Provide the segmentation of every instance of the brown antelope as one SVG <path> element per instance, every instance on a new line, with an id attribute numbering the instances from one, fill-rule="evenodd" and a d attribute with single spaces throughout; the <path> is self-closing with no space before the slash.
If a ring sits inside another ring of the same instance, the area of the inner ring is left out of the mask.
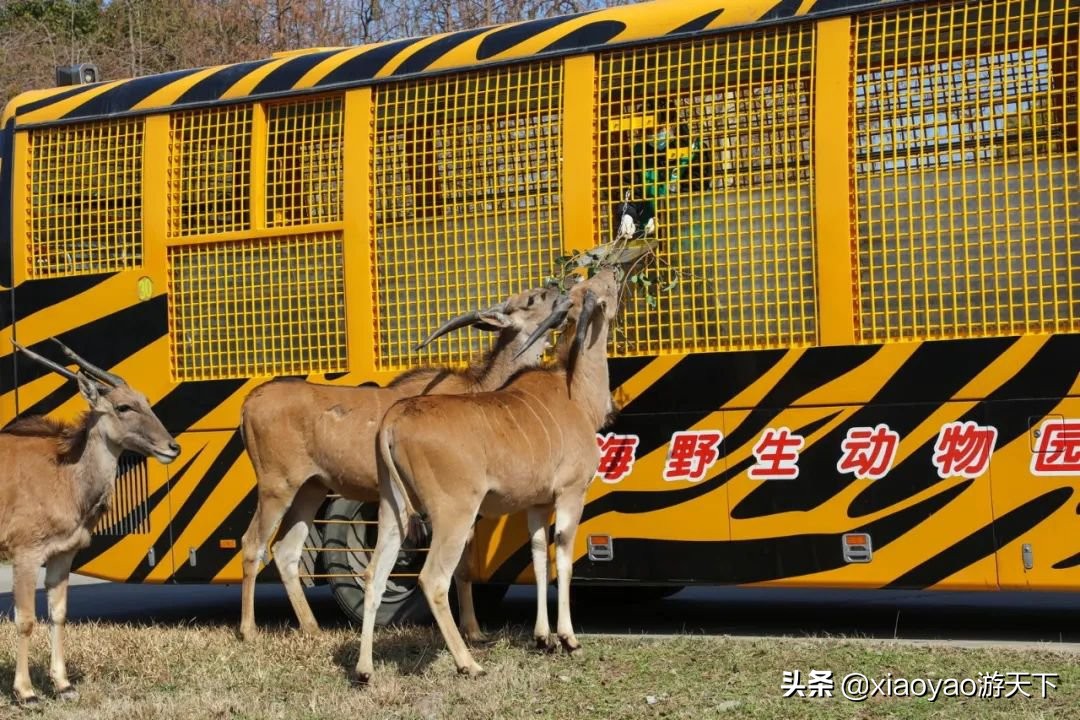
<path id="1" fill-rule="evenodd" d="M 538 598 L 535 638 L 542 648 L 551 645 L 547 611 L 547 520 L 554 507 L 556 559 L 558 578 L 558 636 L 565 649 L 572 653 L 580 649 L 570 619 L 569 594 L 573 546 L 587 487 L 594 477 L 600 458 L 595 433 L 610 421 L 613 412 L 606 351 L 609 324 L 616 314 L 619 288 L 613 270 L 607 268 L 573 288 L 551 320 L 535 332 L 530 342 L 564 319 L 575 321 L 576 331 L 559 337 L 556 367 L 522 371 L 497 391 L 463 396 L 427 396 L 402 399 L 386 413 L 378 433 L 380 498 L 378 541 L 367 570 L 361 647 L 355 675 L 360 682 L 368 682 L 373 671 L 372 648 L 373 620 L 404 534 L 411 532 L 417 507 L 427 514 L 433 536 L 418 580 L 460 672 L 472 675 L 484 672 L 472 657 L 452 621 L 447 598 L 451 575 L 457 566 L 477 515 L 489 517 L 527 510 Z"/>
<path id="2" fill-rule="evenodd" d="M 469 325 L 483 330 L 499 332 L 494 344 L 484 357 L 462 371 L 439 368 L 419 368 L 404 373 L 386 387 L 333 386 L 302 381 L 270 381 L 253 390 L 243 403 L 241 424 L 244 443 L 257 477 L 257 508 L 243 539 L 243 575 L 240 638 L 249 639 L 255 637 L 254 602 L 255 578 L 272 533 L 281 521 L 273 556 L 302 632 L 317 633 L 318 626 L 299 581 L 299 563 L 309 528 L 328 488 L 349 499 L 378 501 L 375 434 L 383 414 L 396 400 L 413 395 L 478 392 L 497 388 L 522 367 L 537 366 L 545 349 L 541 343 L 522 354 L 524 340 L 551 315 L 560 293 L 553 283 L 516 294 L 487 310 L 472 311 L 447 321 L 420 345 L 419 349 L 439 336 Z M 475 615 L 467 564 L 463 562 L 456 583 L 462 627 L 471 641 L 484 640 Z"/>
<path id="3" fill-rule="evenodd" d="M 64 654 L 68 578 L 75 553 L 89 544 L 92 531 L 109 505 L 114 491 L 119 456 L 126 449 L 170 464 L 179 454 L 181 449 L 152 410 L 145 396 L 114 374 L 90 364 L 54 339 L 81 370 L 75 373 L 14 343 L 16 349 L 65 377 L 75 380 L 90 409 L 71 425 L 38 416 L 16 419 L 0 432 L 0 464 L 6 475 L 0 482 L 0 559 L 12 562 L 16 628 L 18 634 L 14 692 L 21 703 L 37 702 L 28 669 L 28 651 L 35 620 L 35 588 L 38 567 L 45 564 L 49 616 L 52 625 L 50 674 L 56 691 L 62 699 L 78 698 L 67 677 Z"/>

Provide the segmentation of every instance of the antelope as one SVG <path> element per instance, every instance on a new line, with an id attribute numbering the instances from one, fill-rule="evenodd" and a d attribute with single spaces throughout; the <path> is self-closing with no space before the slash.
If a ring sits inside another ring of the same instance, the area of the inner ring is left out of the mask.
<path id="1" fill-rule="evenodd" d="M 36 415 L 15 420 L 0 431 L 0 464 L 7 476 L 0 482 L 0 560 L 12 562 L 15 625 L 18 633 L 14 693 L 21 704 L 37 703 L 28 668 L 28 651 L 35 620 L 35 590 L 37 570 L 44 563 L 51 632 L 51 678 L 59 698 L 72 701 L 78 697 L 67 676 L 64 654 L 68 578 L 75 553 L 89 544 L 92 531 L 110 503 L 114 490 L 119 456 L 125 449 L 155 458 L 165 465 L 177 459 L 181 449 L 152 410 L 145 396 L 117 375 L 94 366 L 53 338 L 81 370 L 74 372 L 12 342 L 16 349 L 62 376 L 75 380 L 90 409 L 71 425 Z"/>
<path id="2" fill-rule="evenodd" d="M 399 399 L 413 395 L 478 392 L 495 389 L 520 369 L 538 364 L 545 348 L 540 344 L 526 352 L 522 342 L 551 315 L 560 292 L 553 283 L 516 294 L 487 310 L 474 310 L 447 321 L 417 347 L 421 348 L 442 335 L 466 326 L 499 333 L 491 349 L 480 359 L 462 371 L 433 367 L 418 368 L 402 374 L 386 387 L 354 387 L 317 384 L 293 379 L 271 381 L 256 388 L 246 397 L 241 414 L 242 437 L 257 477 L 257 506 L 249 527 L 242 539 L 243 571 L 240 637 L 248 641 L 256 635 L 254 612 L 255 577 L 265 555 L 266 545 L 279 521 L 281 530 L 272 552 L 302 633 L 316 633 L 319 628 L 299 581 L 299 563 L 308 530 L 329 489 L 353 500 L 378 501 L 375 434 L 384 412 Z M 476 619 L 467 562 L 455 576 L 462 627 L 470 641 L 483 642 L 485 638 Z"/>
<path id="3" fill-rule="evenodd" d="M 454 626 L 447 599 L 450 577 L 459 561 L 477 515 L 488 517 L 527 511 L 538 603 L 534 635 L 540 648 L 552 648 L 546 604 L 547 582 L 547 519 L 554 508 L 558 599 L 558 638 L 571 655 L 581 650 L 570 619 L 569 594 L 573 546 L 587 488 L 595 475 L 600 457 L 595 435 L 613 416 L 606 351 L 608 328 L 618 306 L 618 283 L 611 267 L 573 287 L 553 316 L 530 337 L 525 347 L 552 327 L 572 319 L 576 332 L 563 334 L 558 341 L 556 366 L 524 370 L 496 391 L 468 395 L 411 397 L 398 402 L 385 414 L 378 433 L 380 499 L 378 541 L 367 569 L 361 647 L 355 674 L 357 681 L 367 684 L 373 672 L 372 647 L 373 621 L 403 536 L 414 534 L 417 508 L 426 513 L 433 535 L 418 581 L 461 674 L 483 674 Z"/>

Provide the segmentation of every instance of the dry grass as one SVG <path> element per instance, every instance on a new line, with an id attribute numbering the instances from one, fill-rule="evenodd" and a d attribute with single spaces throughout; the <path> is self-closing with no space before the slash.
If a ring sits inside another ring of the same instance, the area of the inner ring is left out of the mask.
<path id="1" fill-rule="evenodd" d="M 376 635 L 376 678 L 368 689 L 352 688 L 347 677 L 356 660 L 358 634 L 348 630 L 329 630 L 316 637 L 303 637 L 291 628 L 265 628 L 254 644 L 239 643 L 229 626 L 144 626 L 86 623 L 70 625 L 69 666 L 82 699 L 71 705 L 53 699 L 47 676 L 47 633 L 39 626 L 32 651 L 33 679 L 45 702 L 34 712 L 10 704 L 15 634 L 11 621 L 0 622 L 0 678 L 6 698 L 0 701 L 0 717 L 209 720 L 220 718 L 466 718 L 748 718 L 1008 718 L 1014 720 L 1075 717 L 1080 701 L 1080 657 L 1049 650 L 1029 651 L 927 648 L 837 639 L 748 639 L 690 636 L 669 639 L 584 637 L 585 657 L 575 660 L 561 653 L 547 656 L 532 651 L 528 628 L 504 629 L 490 646 L 475 652 L 489 674 L 474 680 L 459 677 L 436 629 L 379 630 Z M 976 677 L 980 672 L 1013 671 L 1059 673 L 1049 698 L 975 699 L 941 698 L 937 700 L 880 698 L 857 704 L 841 698 L 783 699 L 780 687 L 784 669 L 832 669 L 838 676 L 855 671 L 878 677 Z"/>

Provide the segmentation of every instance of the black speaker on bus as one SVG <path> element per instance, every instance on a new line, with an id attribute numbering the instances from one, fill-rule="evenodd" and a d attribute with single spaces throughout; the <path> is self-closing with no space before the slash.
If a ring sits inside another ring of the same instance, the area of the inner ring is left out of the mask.
<path id="1" fill-rule="evenodd" d="M 65 66 L 56 67 L 56 82 L 57 86 L 63 86 L 95 83 L 99 81 L 99 70 L 95 63 L 86 62 Z"/>

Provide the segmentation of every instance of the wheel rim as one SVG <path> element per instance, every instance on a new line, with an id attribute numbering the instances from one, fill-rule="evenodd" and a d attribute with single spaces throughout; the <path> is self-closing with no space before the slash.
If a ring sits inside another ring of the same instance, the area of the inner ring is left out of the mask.
<path id="1" fill-rule="evenodd" d="M 370 548 L 370 550 L 336 551 L 329 553 L 327 562 L 332 574 L 349 573 L 355 577 L 330 578 L 335 590 L 341 585 L 358 588 L 362 593 L 366 591 L 363 576 L 366 571 L 378 537 L 377 520 L 378 504 L 349 501 L 345 512 L 331 512 L 330 519 L 337 521 L 352 521 L 358 523 L 349 525 L 342 542 L 334 538 L 326 538 L 326 548 Z M 405 601 L 417 592 L 418 586 L 415 575 L 422 568 L 426 553 L 422 551 L 423 545 L 406 538 L 403 542 L 382 598 L 383 604 L 395 604 Z M 403 572 L 407 577 L 392 577 Z"/>

